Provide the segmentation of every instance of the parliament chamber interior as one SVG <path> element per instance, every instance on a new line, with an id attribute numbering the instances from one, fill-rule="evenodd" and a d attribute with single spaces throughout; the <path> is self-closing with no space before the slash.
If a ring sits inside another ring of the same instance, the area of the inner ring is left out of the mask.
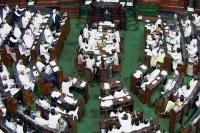
<path id="1" fill-rule="evenodd" d="M 200 133 L 200 11 L 200 0 L 0 0 L 0 84 L 0 133 Z"/>

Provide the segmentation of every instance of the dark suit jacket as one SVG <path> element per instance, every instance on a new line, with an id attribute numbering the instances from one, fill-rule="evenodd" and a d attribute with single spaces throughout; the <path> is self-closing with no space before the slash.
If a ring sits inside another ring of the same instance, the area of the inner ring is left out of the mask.
<path id="1" fill-rule="evenodd" d="M 109 12 L 108 14 L 104 13 L 103 17 L 103 21 L 111 21 L 111 14 Z"/>

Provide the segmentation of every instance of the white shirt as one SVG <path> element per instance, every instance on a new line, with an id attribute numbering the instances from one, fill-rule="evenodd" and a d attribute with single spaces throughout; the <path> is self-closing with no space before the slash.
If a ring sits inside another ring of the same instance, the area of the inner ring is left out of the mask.
<path id="1" fill-rule="evenodd" d="M 124 132 L 131 132 L 132 130 L 131 119 L 131 115 L 129 113 L 125 113 L 128 115 L 128 119 L 127 120 L 123 120 L 121 116 L 122 115 L 118 115 L 118 118 L 121 125 L 121 130 Z"/>
<path id="2" fill-rule="evenodd" d="M 70 93 L 69 90 L 69 89 L 72 85 L 72 81 L 68 81 L 70 82 L 62 82 L 62 93 L 63 93 L 67 95 L 73 96 L 74 95 Z"/>
<path id="3" fill-rule="evenodd" d="M 187 47 L 189 57 L 193 57 L 196 56 L 196 52 L 198 51 L 197 45 L 195 45 L 191 43 L 192 44 L 188 45 L 188 49 Z M 194 43 L 194 42 L 193 41 L 193 43 Z"/>
<path id="4" fill-rule="evenodd" d="M 26 28 L 29 22 L 28 18 L 24 16 L 22 18 L 22 24 L 23 28 Z"/>
<path id="5" fill-rule="evenodd" d="M 55 19 L 56 15 L 55 12 L 52 16 L 54 22 L 55 24 Z"/>
<path id="6" fill-rule="evenodd" d="M 85 27 L 83 31 L 83 36 L 84 38 L 88 38 L 89 37 L 89 33 L 88 28 Z"/>
<path id="7" fill-rule="evenodd" d="M 86 61 L 86 67 L 90 69 L 91 71 L 92 73 L 94 69 L 93 67 L 95 63 L 95 59 L 93 58 L 94 59 L 87 58 Z"/>
<path id="8" fill-rule="evenodd" d="M 16 68 L 18 72 L 18 73 L 22 71 L 22 70 L 26 73 L 30 71 L 30 69 L 26 67 L 26 66 L 22 64 L 22 65 L 19 63 L 17 63 Z"/>
<path id="9" fill-rule="evenodd" d="M 115 63 L 113 64 L 115 65 L 119 65 L 119 61 L 117 52 L 116 51 L 112 57 L 111 62 Z"/>
<path id="10" fill-rule="evenodd" d="M 200 95 L 197 102 L 196 100 L 196 106 L 199 107 L 200 107 Z"/>
<path id="11" fill-rule="evenodd" d="M 18 28 L 20 27 L 15 27 L 14 30 L 13 35 L 14 33 L 14 35 L 18 40 L 20 38 L 22 34 L 20 29 Z"/>
<path id="12" fill-rule="evenodd" d="M 26 47 L 29 48 L 31 48 L 33 44 L 34 41 L 33 36 L 32 36 L 28 34 L 24 34 L 23 39 L 24 42 Z"/>
<path id="13" fill-rule="evenodd" d="M 40 117 L 36 117 L 34 121 L 35 121 L 35 123 L 40 125 L 43 126 L 47 126 L 48 124 L 48 120 L 46 120 Z"/>
<path id="14" fill-rule="evenodd" d="M 15 132 L 16 132 L 16 126 L 13 124 L 15 123 L 9 122 L 6 120 L 5 125 L 10 129 Z"/>
<path id="15" fill-rule="evenodd" d="M 56 129 L 58 122 L 58 121 L 61 117 L 61 114 L 60 113 L 53 115 L 52 116 L 50 112 L 49 114 L 49 120 L 48 127 L 53 128 L 51 129 Z"/>
<path id="16" fill-rule="evenodd" d="M 161 21 L 162 22 L 160 18 L 158 19 L 157 20 L 155 24 L 155 28 L 157 28 L 160 23 L 161 25 Z"/>
<path id="17" fill-rule="evenodd" d="M 10 75 L 10 74 L 7 69 L 5 65 L 3 63 L 3 70 L 4 71 L 0 72 L 1 79 L 3 76 L 4 74 L 7 78 L 8 80 Z"/>
<path id="18" fill-rule="evenodd" d="M 120 36 L 119 31 L 115 31 L 114 33 L 115 39 L 116 37 L 117 42 L 120 42 Z"/>
<path id="19" fill-rule="evenodd" d="M 49 51 L 48 53 L 48 48 L 46 48 L 44 44 L 42 45 L 40 45 L 40 54 L 45 56 L 46 59 L 46 56 L 50 56 Z"/>
<path id="20" fill-rule="evenodd" d="M 187 27 L 185 27 L 184 34 L 185 37 L 189 37 L 191 34 L 192 30 L 190 25 Z"/>
<path id="21" fill-rule="evenodd" d="M 27 74 L 23 74 L 25 75 L 20 74 L 19 77 L 20 82 L 21 82 L 24 87 L 24 89 L 29 89 L 31 84 L 33 84 L 30 79 L 29 75 Z"/>
<path id="22" fill-rule="evenodd" d="M 3 7 L 3 14 L 2 19 L 4 20 L 6 17 L 9 11 L 10 10 L 8 6 L 4 7 L 6 8 L 6 11 Z"/>
<path id="23" fill-rule="evenodd" d="M 23 128 L 23 127 L 17 124 L 17 133 L 24 133 Z"/>
<path id="24" fill-rule="evenodd" d="M 53 40 L 52 32 L 51 32 L 49 28 L 47 28 L 49 29 L 45 28 L 44 33 L 46 41 L 47 42 L 51 44 Z"/>
<path id="25" fill-rule="evenodd" d="M 0 28 L 0 35 L 2 39 L 6 39 L 5 38 L 7 35 L 3 28 L 4 27 Z"/>
<path id="26" fill-rule="evenodd" d="M 39 72 L 41 72 L 43 67 L 45 67 L 45 66 L 42 62 L 38 61 L 36 63 L 36 67 L 38 68 Z"/>
<path id="27" fill-rule="evenodd" d="M 6 22 L 3 26 L 3 29 L 6 35 L 9 33 L 12 28 L 12 26 L 11 26 L 7 23 Z"/>

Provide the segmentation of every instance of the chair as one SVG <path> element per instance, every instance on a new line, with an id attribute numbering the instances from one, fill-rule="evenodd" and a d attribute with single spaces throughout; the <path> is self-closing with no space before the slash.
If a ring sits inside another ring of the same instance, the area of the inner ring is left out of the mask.
<path id="1" fill-rule="evenodd" d="M 9 97 L 8 99 L 7 97 L 7 104 L 8 112 L 11 117 L 14 117 L 15 113 L 16 115 L 17 105 L 17 100 L 13 98 Z"/>
<path id="2" fill-rule="evenodd" d="M 78 58 L 76 57 L 74 58 L 75 66 L 75 75 L 79 74 L 79 76 L 81 76 L 84 68 L 84 65 L 82 64 L 78 64 Z"/>
<path id="3" fill-rule="evenodd" d="M 49 96 L 51 92 L 53 89 L 53 83 L 51 82 L 46 83 L 44 79 L 45 78 L 39 78 L 37 81 L 38 86 L 40 95 Z"/>
<path id="4" fill-rule="evenodd" d="M 94 73 L 92 73 L 90 69 L 85 67 L 83 70 L 83 73 L 85 81 L 87 81 L 90 85 L 94 79 Z"/>
<path id="5" fill-rule="evenodd" d="M 109 69 L 105 68 L 100 68 L 99 72 L 100 76 L 100 82 L 108 82 L 110 79 L 110 74 Z"/>
<path id="6" fill-rule="evenodd" d="M 21 88 L 22 93 L 23 103 L 25 106 L 31 106 L 33 97 L 33 92 L 27 92 L 23 89 L 25 88 Z"/>
<path id="7" fill-rule="evenodd" d="M 122 60 L 119 59 L 119 65 L 114 65 L 112 66 L 113 70 L 112 70 L 114 74 L 118 74 L 120 77 L 121 78 L 123 77 L 121 76 L 122 70 Z"/>

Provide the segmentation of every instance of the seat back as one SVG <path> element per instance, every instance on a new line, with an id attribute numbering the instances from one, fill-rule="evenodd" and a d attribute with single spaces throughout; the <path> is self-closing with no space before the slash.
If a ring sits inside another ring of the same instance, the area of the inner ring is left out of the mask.
<path id="1" fill-rule="evenodd" d="M 90 69 L 85 67 L 83 71 L 84 79 L 89 82 L 91 82 L 93 79 L 93 74 Z"/>
<path id="2" fill-rule="evenodd" d="M 11 117 L 14 117 L 15 113 L 16 115 L 17 105 L 17 100 L 13 98 L 9 97 L 8 99 L 7 97 L 7 106 L 9 114 Z"/>
<path id="3" fill-rule="evenodd" d="M 100 82 L 106 82 L 110 80 L 109 69 L 105 68 L 101 68 L 99 72 L 100 76 Z"/>

